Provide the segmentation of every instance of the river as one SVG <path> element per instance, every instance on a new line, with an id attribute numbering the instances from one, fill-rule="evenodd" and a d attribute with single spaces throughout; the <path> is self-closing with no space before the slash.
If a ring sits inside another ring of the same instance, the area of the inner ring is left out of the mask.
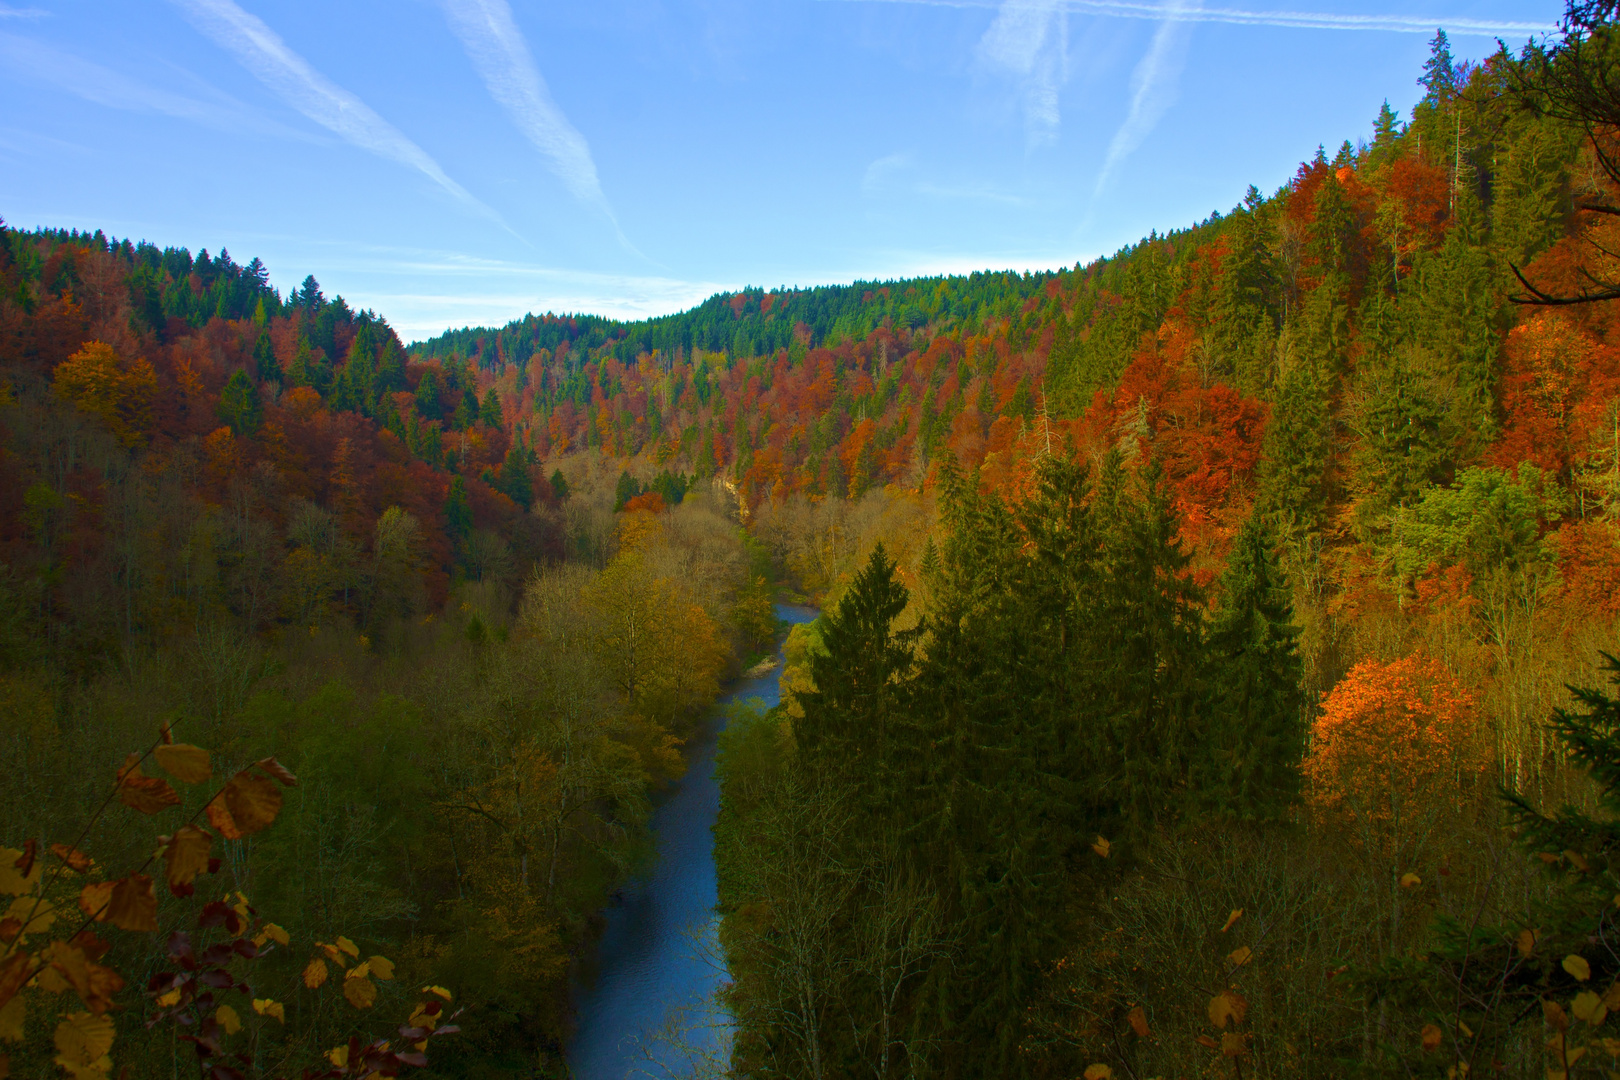
<path id="1" fill-rule="evenodd" d="M 717 944 L 717 889 L 712 828 L 718 815 L 719 793 L 714 771 L 716 743 L 725 719 L 717 707 L 702 730 L 689 741 L 687 773 L 659 797 L 650 820 L 658 856 L 648 876 L 625 884 L 618 902 L 608 908 L 594 963 L 575 993 L 579 1025 L 568 1049 L 569 1064 L 577 1080 L 622 1080 L 627 1076 L 690 1076 L 724 1066 L 728 1043 L 726 1018 L 712 1008 L 713 993 L 726 979 Z M 780 702 L 781 645 L 779 641 L 776 667 L 757 677 L 739 680 L 722 699 L 721 704 L 759 699 L 768 707 Z M 817 614 L 813 608 L 778 604 L 777 617 L 794 624 L 809 622 Z"/>

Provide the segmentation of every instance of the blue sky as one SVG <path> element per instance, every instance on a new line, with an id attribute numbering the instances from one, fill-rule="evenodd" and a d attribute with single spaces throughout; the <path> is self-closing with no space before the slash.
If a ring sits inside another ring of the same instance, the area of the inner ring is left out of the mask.
<path id="1" fill-rule="evenodd" d="M 284 291 L 312 272 L 330 293 L 383 314 L 410 340 L 463 324 L 498 324 L 529 311 L 588 311 L 632 317 L 678 310 L 722 288 L 811 284 L 990 268 L 1040 269 L 1079 262 L 1236 204 L 1249 182 L 1274 191 L 1317 146 L 1365 136 L 1383 99 L 1406 115 L 1434 26 L 1445 26 L 1458 59 L 1490 53 L 1497 35 L 1519 44 L 1562 12 L 1558 0 L 1366 0 L 1372 7 L 1333 0 L 608 0 L 572 4 L 523 0 L 0 0 L 0 213 L 11 225 L 79 227 L 264 260 Z"/>

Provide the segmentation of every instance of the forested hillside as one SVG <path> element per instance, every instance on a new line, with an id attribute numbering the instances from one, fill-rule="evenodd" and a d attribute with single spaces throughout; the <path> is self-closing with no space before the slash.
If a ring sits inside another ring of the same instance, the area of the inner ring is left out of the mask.
<path id="1" fill-rule="evenodd" d="M 0 845 L 0 1076 L 180 1075 L 194 1056 L 206 1075 L 564 1075 L 568 982 L 615 887 L 647 866 L 647 810 L 724 679 L 769 650 L 779 589 L 822 603 L 824 617 L 788 638 L 784 705 L 734 717 L 721 743 L 722 811 L 716 837 L 736 1076 L 1597 1076 L 1620 1070 L 1616 834 L 1619 707 L 1601 691 L 1620 616 L 1620 129 L 1611 7 L 1573 7 L 1559 43 L 1459 64 L 1438 35 L 1411 116 L 1383 109 L 1364 139 L 1319 152 L 1277 190 L 1082 267 L 722 294 L 686 313 L 640 322 L 551 314 L 406 345 L 381 316 L 326 297 L 313 277 L 283 297 L 261 265 L 88 233 L 0 230 Z"/>

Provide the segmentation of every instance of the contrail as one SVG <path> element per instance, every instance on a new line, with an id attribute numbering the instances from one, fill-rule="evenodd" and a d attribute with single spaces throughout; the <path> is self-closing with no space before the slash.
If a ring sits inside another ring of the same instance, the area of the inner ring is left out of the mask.
<path id="1" fill-rule="evenodd" d="M 253 75 L 299 112 L 357 147 L 422 172 L 452 196 L 497 221 L 500 217 L 442 171 L 439 163 L 357 97 L 323 77 L 264 23 L 230 0 L 173 0 L 205 35 L 231 54 Z"/>
<path id="2" fill-rule="evenodd" d="M 522 34 L 515 23 L 506 0 L 446 0 L 443 4 L 451 25 L 493 98 L 509 113 L 528 140 L 550 160 L 552 169 L 580 202 L 608 208 L 588 144 L 553 101 Z"/>
<path id="3" fill-rule="evenodd" d="M 1187 21 L 1167 16 L 1161 23 L 1147 52 L 1133 72 L 1131 80 L 1132 97 L 1129 112 L 1112 140 L 1094 191 L 1093 201 L 1099 196 L 1119 164 L 1137 149 L 1171 104 L 1175 93 L 1175 85 L 1184 64 L 1188 34 Z"/>
<path id="4" fill-rule="evenodd" d="M 1067 12 L 1157 21 L 1202 22 L 1308 29 L 1432 34 L 1437 27 L 1444 27 L 1450 35 L 1493 37 L 1518 34 L 1555 33 L 1558 27 L 1552 23 L 1429 16 L 1386 15 L 1351 15 L 1290 11 L 1260 11 L 1231 8 L 1179 8 L 1174 5 L 1131 2 L 1127 0 L 1059 0 L 1059 5 Z M 837 2 L 898 3 L 957 8 L 997 8 L 997 0 L 831 0 Z"/>

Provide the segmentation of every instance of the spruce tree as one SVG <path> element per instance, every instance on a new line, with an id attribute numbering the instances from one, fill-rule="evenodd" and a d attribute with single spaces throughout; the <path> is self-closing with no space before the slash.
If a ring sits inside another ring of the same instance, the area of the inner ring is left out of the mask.
<path id="1" fill-rule="evenodd" d="M 1292 624 L 1292 599 L 1275 551 L 1275 540 L 1262 515 L 1253 514 L 1238 535 L 1221 581 L 1221 602 L 1210 628 L 1208 644 L 1213 721 L 1206 755 L 1198 760 L 1205 771 L 1200 794 L 1220 811 L 1245 818 L 1271 818 L 1295 800 L 1298 790 L 1298 765 L 1304 750 L 1305 724 L 1301 684 L 1302 663 L 1297 650 L 1298 628 Z"/>
<path id="2" fill-rule="evenodd" d="M 281 366 L 275 357 L 269 332 L 261 332 L 255 344 L 253 353 L 256 377 L 261 382 L 281 382 L 283 378 Z"/>

